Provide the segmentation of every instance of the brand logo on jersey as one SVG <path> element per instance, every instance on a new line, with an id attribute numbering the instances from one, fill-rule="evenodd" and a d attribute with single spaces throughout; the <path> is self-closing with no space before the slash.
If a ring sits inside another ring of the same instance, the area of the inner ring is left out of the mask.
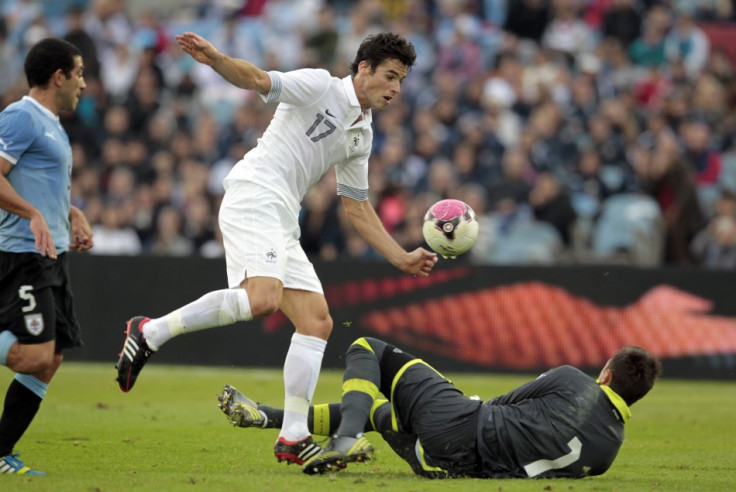
<path id="1" fill-rule="evenodd" d="M 275 250 L 271 249 L 266 254 L 266 261 L 269 263 L 276 263 L 277 259 L 277 254 Z"/>
<path id="2" fill-rule="evenodd" d="M 329 110 L 330 109 L 326 109 L 325 112 L 328 116 L 335 118 L 335 115 L 332 114 Z"/>
<path id="3" fill-rule="evenodd" d="M 45 135 L 46 136 L 50 138 L 55 141 L 56 141 L 56 138 L 54 134 L 46 130 Z"/>
<path id="4" fill-rule="evenodd" d="M 26 328 L 29 333 L 34 336 L 38 336 L 43 332 L 44 328 L 44 324 L 43 317 L 41 313 L 36 313 L 30 314 L 24 316 Z"/>
<path id="5" fill-rule="evenodd" d="M 0 138 L 0 145 L 2 145 L 3 149 L 3 150 L 7 150 L 7 147 L 14 142 L 10 141 L 6 142 L 4 139 Z"/>

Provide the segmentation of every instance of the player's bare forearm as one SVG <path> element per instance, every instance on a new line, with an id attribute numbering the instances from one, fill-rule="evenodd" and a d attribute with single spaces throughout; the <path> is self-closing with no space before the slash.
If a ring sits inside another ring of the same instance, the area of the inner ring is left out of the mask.
<path id="1" fill-rule="evenodd" d="M 1 209 L 29 220 L 29 226 L 36 242 L 34 246 L 42 256 L 47 256 L 54 259 L 57 257 L 55 245 L 50 231 L 44 217 L 40 211 L 16 192 L 4 175 L 0 175 L 0 209 Z"/>
<path id="2" fill-rule="evenodd" d="M 75 206 L 71 206 L 69 216 L 72 235 L 70 247 L 73 249 L 80 251 L 85 251 L 91 249 L 93 246 L 93 232 L 87 218 L 81 210 Z"/>
<path id="3" fill-rule="evenodd" d="M 270 91 L 271 85 L 270 78 L 267 73 L 246 60 L 238 59 L 224 55 L 219 61 L 212 65 L 212 68 L 226 80 L 236 86 L 244 89 L 257 91 L 262 94 L 266 94 Z"/>
<path id="4" fill-rule="evenodd" d="M 408 252 L 389 235 L 369 201 L 357 201 L 343 196 L 342 199 L 348 218 L 359 234 L 366 242 L 383 256 L 393 265 L 407 274 L 427 276 L 437 262 L 437 255 L 421 248 Z"/>
<path id="5" fill-rule="evenodd" d="M 221 52 L 208 41 L 202 37 L 192 32 L 187 32 L 176 36 L 176 40 L 182 49 L 194 59 L 199 62 L 210 66 L 227 81 L 236 86 L 244 89 L 257 91 L 262 94 L 266 94 L 270 91 L 271 85 L 270 78 L 267 73 L 246 60 L 233 58 Z"/>
<path id="6" fill-rule="evenodd" d="M 40 214 L 40 212 L 30 203 L 18 194 L 4 175 L 0 175 L 0 208 L 15 215 L 17 215 L 23 218 L 30 219 L 36 214 Z"/>

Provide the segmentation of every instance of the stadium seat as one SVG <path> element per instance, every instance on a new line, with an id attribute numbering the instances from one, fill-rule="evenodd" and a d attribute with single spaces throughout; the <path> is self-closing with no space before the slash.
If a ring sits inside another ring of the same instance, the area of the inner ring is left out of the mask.
<path id="1" fill-rule="evenodd" d="M 661 263 L 664 237 L 664 227 L 661 211 L 656 201 L 649 196 L 631 193 L 624 193 L 611 196 L 602 203 L 601 215 L 594 227 L 592 246 L 593 255 L 599 260 L 610 260 L 615 261 L 617 257 L 623 256 L 626 261 L 639 265 L 655 265 Z"/>
<path id="2" fill-rule="evenodd" d="M 523 220 L 516 222 L 504 233 L 499 234 L 496 238 L 489 259 L 492 264 L 553 264 L 558 258 L 563 246 L 561 236 L 555 227 L 545 222 Z"/>

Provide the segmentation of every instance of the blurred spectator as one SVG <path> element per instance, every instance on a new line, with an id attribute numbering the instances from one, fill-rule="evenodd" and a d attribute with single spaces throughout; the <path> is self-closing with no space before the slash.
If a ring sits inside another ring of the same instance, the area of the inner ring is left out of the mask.
<path id="1" fill-rule="evenodd" d="M 343 28 L 340 31 L 337 47 L 337 54 L 336 67 L 342 66 L 348 67 L 361 43 L 368 35 L 383 31 L 368 2 L 362 0 L 355 3 L 352 9 L 349 13 Z"/>
<path id="2" fill-rule="evenodd" d="M 192 241 L 195 250 L 200 253 L 203 246 L 209 242 L 215 239 L 215 221 L 213 211 L 209 201 L 204 194 L 196 194 L 186 202 L 184 210 L 184 221 L 183 232 L 186 237 Z"/>
<path id="3" fill-rule="evenodd" d="M 492 211 L 501 211 L 515 208 L 527 203 L 535 175 L 531 167 L 527 156 L 521 149 L 513 148 L 505 152 L 502 162 L 502 176 L 488 181 L 487 194 L 487 208 Z"/>
<path id="4" fill-rule="evenodd" d="M 721 130 L 721 126 L 728 113 L 729 108 L 727 91 L 726 87 L 730 80 L 723 82 L 715 76 L 705 72 L 696 82 L 693 90 L 692 105 L 692 112 L 696 114 L 703 119 L 703 122 L 709 132 L 713 131 L 717 132 Z M 722 75 L 726 76 L 722 71 Z"/>
<path id="5" fill-rule="evenodd" d="M 706 64 L 708 59 L 710 47 L 710 43 L 705 33 L 695 23 L 694 17 L 688 12 L 681 13 L 674 27 L 667 35 L 665 39 L 665 48 L 667 56 L 670 62 L 682 61 L 689 76 L 694 79 L 699 75 Z"/>
<path id="6" fill-rule="evenodd" d="M 634 40 L 638 38 L 641 31 L 642 17 L 636 5 L 636 0 L 613 0 L 612 4 L 604 14 L 602 30 L 602 35 L 608 37 L 612 37 L 618 40 L 624 47 L 628 47 Z"/>
<path id="7" fill-rule="evenodd" d="M 730 192 L 723 192 L 715 206 L 716 212 L 704 229 L 696 234 L 690 245 L 690 250 L 699 264 L 709 268 L 736 269 L 736 195 Z"/>
<path id="8" fill-rule="evenodd" d="M 427 175 L 427 187 L 426 191 L 436 196 L 438 200 L 443 199 L 453 198 L 459 185 L 458 178 L 452 162 L 447 157 L 438 156 L 431 161 L 429 167 Z"/>
<path id="9" fill-rule="evenodd" d="M 545 31 L 541 42 L 542 46 L 561 56 L 571 67 L 579 54 L 593 51 L 594 43 L 593 33 L 580 17 L 581 0 L 552 0 L 552 18 Z"/>
<path id="10" fill-rule="evenodd" d="M 143 68 L 137 71 L 130 93 L 126 100 L 126 106 L 129 112 L 131 122 L 130 126 L 133 131 L 144 136 L 148 123 L 159 109 L 161 104 L 161 91 L 158 85 L 158 79 L 155 71 L 150 68 Z"/>
<path id="11" fill-rule="evenodd" d="M 507 2 L 507 6 L 508 10 L 504 26 L 505 30 L 516 37 L 532 41 L 536 43 L 540 43 L 549 21 L 550 13 L 548 0 L 517 0 Z"/>
<path id="12" fill-rule="evenodd" d="M 584 215 L 591 218 L 596 215 L 602 202 L 615 191 L 621 191 L 609 189 L 602 175 L 603 166 L 601 157 L 598 151 L 592 148 L 588 148 L 581 151 L 575 170 L 569 178 L 569 188 L 572 193 L 572 203 L 578 215 Z"/>
<path id="13" fill-rule="evenodd" d="M 697 3 L 693 14 L 696 19 L 704 21 L 723 22 L 729 22 L 734 20 L 734 13 L 736 6 L 732 0 L 702 0 Z M 690 4 L 687 8 L 693 8 Z"/>
<path id="14" fill-rule="evenodd" d="M 648 23 L 645 25 L 643 34 L 632 42 L 628 49 L 629 58 L 637 65 L 645 67 L 659 67 L 664 65 L 666 61 L 664 34 L 656 29 Z"/>
<path id="15" fill-rule="evenodd" d="M 213 112 L 218 122 L 223 124 L 232 118 L 233 112 L 248 96 L 247 92 L 229 83 L 216 72 L 206 65 L 196 64 L 192 70 L 192 80 L 198 89 L 196 94 L 203 105 L 209 110 Z M 257 66 L 262 66 L 264 55 L 257 41 L 260 32 L 256 31 L 256 26 L 242 19 L 237 12 L 233 11 L 217 22 L 216 27 L 211 36 L 211 41 L 214 45 L 219 46 L 223 53 L 238 58 L 249 60 Z M 287 44 L 294 36 L 286 36 L 282 39 L 264 39 L 264 44 L 270 42 L 280 47 L 279 51 L 292 49 Z M 274 2 L 279 4 L 284 2 Z"/>
<path id="16" fill-rule="evenodd" d="M 571 140 L 572 135 L 567 135 L 562 132 L 562 112 L 559 106 L 551 101 L 541 106 L 536 107 L 529 119 L 528 125 L 531 131 L 532 140 L 529 147 L 532 164 L 537 171 L 551 171 L 562 176 L 567 172 L 577 156 L 577 149 L 575 142 Z"/>
<path id="17" fill-rule="evenodd" d="M 330 5 L 323 5 L 319 11 L 315 28 L 308 29 L 304 41 L 306 54 L 305 61 L 309 66 L 330 69 L 336 61 L 337 41 L 338 43 L 339 34 L 336 28 L 336 18 L 334 10 Z M 215 45 L 220 46 L 216 42 Z"/>
<path id="18" fill-rule="evenodd" d="M 268 0 L 265 4 L 262 15 L 262 21 L 259 25 L 262 29 L 262 44 L 264 48 L 266 57 L 272 57 L 274 66 L 269 68 L 280 70 L 290 70 L 304 65 L 304 38 L 302 26 L 313 26 L 317 24 L 319 3 L 311 0 Z M 261 64 L 252 57 L 245 57 L 258 66 L 269 66 L 268 62 Z M 212 39 L 213 43 L 217 43 L 218 39 Z"/>
<path id="19" fill-rule="evenodd" d="M 572 228 L 576 218 L 576 213 L 571 204 L 569 196 L 555 176 L 549 172 L 544 172 L 539 175 L 530 192 L 529 201 L 536 220 L 551 223 L 558 231 L 564 243 L 569 246 Z"/>
<path id="20" fill-rule="evenodd" d="M 122 166 L 116 166 L 109 175 L 106 192 L 103 197 L 104 200 L 107 205 L 122 205 L 133 200 L 135 193 L 135 187 L 136 183 L 134 174 L 129 168 Z"/>
<path id="21" fill-rule="evenodd" d="M 643 23 L 641 35 L 635 39 L 628 47 L 628 53 L 632 61 L 637 65 L 648 67 L 658 67 L 664 65 L 667 60 L 665 45 L 665 37 L 669 29 L 669 12 L 663 7 L 655 7 L 648 12 Z M 627 49 L 625 45 L 623 49 Z"/>
<path id="22" fill-rule="evenodd" d="M 650 110 L 656 110 L 660 108 L 665 100 L 672 92 L 672 84 L 659 68 L 655 67 L 649 67 L 639 78 L 634 85 L 633 91 L 633 95 L 637 102 L 639 104 Z"/>
<path id="23" fill-rule="evenodd" d="M 435 27 L 435 38 L 437 42 L 438 61 L 436 69 L 442 72 L 449 71 L 457 81 L 461 83 L 478 74 L 483 62 L 478 41 L 480 32 L 479 19 L 467 13 L 462 2 L 455 0 L 451 0 L 439 3 L 438 21 Z"/>
<path id="24" fill-rule="evenodd" d="M 84 18 L 84 29 L 97 42 L 97 51 L 101 60 L 109 60 L 112 56 L 113 51 L 119 46 L 128 44 L 131 38 L 132 28 L 125 12 L 125 0 L 93 0 Z"/>
<path id="25" fill-rule="evenodd" d="M 202 257 L 209 258 L 220 258 L 225 256 L 225 254 L 221 232 L 217 223 L 215 223 L 215 237 L 204 244 L 199 248 L 199 253 Z"/>
<path id="26" fill-rule="evenodd" d="M 695 172 L 680 155 L 675 137 L 667 133 L 661 133 L 653 151 L 640 150 L 641 159 L 638 168 L 644 189 L 657 200 L 665 220 L 666 235 L 665 250 L 665 261 L 674 264 L 689 264 L 694 261 L 688 246 L 694 236 L 705 225 L 697 195 Z"/>
<path id="27" fill-rule="evenodd" d="M 12 42 L 9 38 L 7 24 L 4 18 L 0 17 L 0 95 L 9 90 L 16 82 L 20 76 L 21 65 L 19 57 Z"/>
<path id="28" fill-rule="evenodd" d="M 308 257 L 329 260 L 337 258 L 344 248 L 344 243 L 338 215 L 340 205 L 337 195 L 329 191 L 326 185 L 319 185 L 310 189 L 305 197 L 305 201 L 300 220 L 300 228 L 302 232 L 301 243 Z"/>
<path id="29" fill-rule="evenodd" d="M 684 159 L 695 173 L 696 177 L 696 183 L 700 185 L 713 185 L 717 184 L 719 178 L 721 167 L 721 160 L 720 153 L 712 147 L 710 128 L 704 122 L 694 119 L 683 123 L 680 127 L 680 135 L 684 148 Z"/>
<path id="30" fill-rule="evenodd" d="M 67 31 L 64 37 L 65 40 L 75 45 L 81 50 L 85 71 L 85 79 L 96 79 L 100 77 L 100 62 L 95 41 L 91 35 L 84 29 L 84 9 L 73 6 L 69 11 L 67 17 Z"/>
<path id="31" fill-rule="evenodd" d="M 625 142 L 622 140 L 622 136 L 614 133 L 613 127 L 610 120 L 598 112 L 590 118 L 588 126 L 588 131 L 590 138 L 590 145 L 599 156 L 600 160 L 605 164 L 617 164 L 624 159 Z"/>
<path id="32" fill-rule="evenodd" d="M 180 213 L 176 208 L 167 205 L 159 212 L 156 224 L 156 229 L 150 249 L 151 253 L 158 255 L 179 256 L 186 256 L 190 255 L 195 251 L 192 241 L 184 236 L 182 232 L 182 217 Z"/>
<path id="33" fill-rule="evenodd" d="M 95 239 L 94 255 L 139 255 L 142 251 L 142 246 L 139 238 L 135 231 L 126 221 L 124 208 L 120 205 L 107 205 L 102 212 L 101 223 L 92 226 Z"/>
<path id="34" fill-rule="evenodd" d="M 541 49 L 535 54 L 533 64 L 525 66 L 522 71 L 521 80 L 521 99 L 525 105 L 530 106 L 551 99 L 560 103 L 569 101 L 569 90 L 565 76 L 566 72 L 561 64 L 554 61 L 547 50 Z"/>

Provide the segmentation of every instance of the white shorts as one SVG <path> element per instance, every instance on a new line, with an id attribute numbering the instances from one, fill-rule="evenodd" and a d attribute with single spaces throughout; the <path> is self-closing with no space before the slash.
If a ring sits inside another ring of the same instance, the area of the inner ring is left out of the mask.
<path id="1" fill-rule="evenodd" d="M 219 212 L 219 223 L 223 236 L 229 288 L 236 287 L 246 278 L 265 276 L 279 279 L 285 288 L 304 290 L 323 294 L 322 286 L 312 264 L 308 259 L 299 242 L 300 234 L 298 219 L 286 206 L 281 198 L 274 192 L 260 185 L 245 181 L 229 181 L 225 184 L 226 190 Z"/>

